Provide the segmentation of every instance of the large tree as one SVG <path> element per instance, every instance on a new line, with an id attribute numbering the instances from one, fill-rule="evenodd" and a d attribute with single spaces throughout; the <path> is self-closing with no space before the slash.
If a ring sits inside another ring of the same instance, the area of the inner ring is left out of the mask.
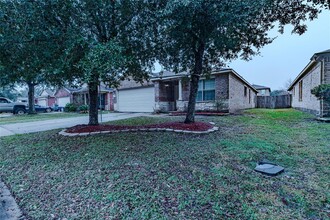
<path id="1" fill-rule="evenodd" d="M 62 67 L 62 60 L 65 59 L 63 53 L 67 45 L 65 45 L 68 29 L 59 26 L 49 20 L 50 16 L 49 4 L 56 1 L 39 0 L 41 1 L 25 1 L 15 0 L 11 1 L 1 0 L 0 3 L 0 57 L 1 71 L 0 85 L 8 85 L 16 83 L 21 84 L 26 84 L 28 87 L 29 108 L 27 112 L 34 113 L 34 100 L 35 86 L 39 84 L 51 84 L 62 81 L 63 75 L 61 75 Z M 61 4 L 63 8 L 66 4 Z"/>
<path id="2" fill-rule="evenodd" d="M 136 81 L 141 81 L 149 77 L 150 68 L 152 67 L 154 58 L 152 51 L 151 40 L 153 31 L 148 31 L 152 27 L 147 25 L 150 12 L 147 3 L 142 1 L 116 0 L 100 0 L 96 1 L 80 0 L 67 0 L 71 5 L 70 12 L 75 11 L 70 15 L 70 19 L 67 24 L 75 29 L 75 40 L 71 43 L 82 47 L 78 50 L 66 50 L 68 55 L 76 58 L 74 64 L 75 68 L 75 82 L 79 81 L 82 83 L 87 83 L 89 90 L 89 125 L 98 125 L 98 104 L 97 100 L 98 94 L 98 86 L 101 81 L 112 87 L 117 86 L 121 80 L 129 77 Z M 74 56 L 78 51 L 81 56 Z"/>
<path id="3" fill-rule="evenodd" d="M 157 40 L 159 47 L 158 59 L 165 68 L 177 72 L 186 71 L 190 71 L 190 93 L 187 113 L 185 123 L 190 123 L 194 122 L 195 106 L 199 80 L 202 75 L 208 75 L 212 70 L 221 68 L 225 61 L 235 59 L 239 57 L 248 60 L 254 55 L 258 54 L 260 48 L 270 43 L 274 40 L 268 36 L 268 32 L 277 25 L 280 33 L 283 33 L 285 25 L 290 24 L 294 27 L 292 33 L 303 34 L 307 28 L 303 22 L 307 20 L 316 18 L 321 6 L 329 8 L 329 1 L 324 1 L 310 0 L 306 1 L 294 0 L 289 1 L 285 0 L 262 0 L 258 1 L 252 0 L 185 0 L 181 1 L 175 0 L 165 0 L 163 1 L 158 1 L 158 8 L 156 16 L 159 23 L 159 34 Z"/>

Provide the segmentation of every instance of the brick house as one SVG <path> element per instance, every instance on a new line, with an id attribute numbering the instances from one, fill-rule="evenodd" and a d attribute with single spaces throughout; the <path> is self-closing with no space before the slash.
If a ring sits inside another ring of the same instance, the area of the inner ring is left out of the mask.
<path id="1" fill-rule="evenodd" d="M 271 91 L 270 87 L 268 87 L 260 85 L 252 84 L 252 85 L 258 92 L 257 96 L 270 96 Z"/>
<path id="2" fill-rule="evenodd" d="M 78 106 L 83 105 L 88 105 L 89 101 L 89 98 L 88 89 L 87 85 L 83 85 L 83 86 L 78 88 L 64 87 L 58 89 L 55 93 L 56 103 L 59 107 L 63 108 L 66 104 L 71 103 L 72 103 Z M 100 105 L 99 107 L 105 110 L 114 110 L 113 95 L 113 89 L 107 88 L 105 85 L 101 85 L 101 88 L 99 97 L 99 101 Z"/>
<path id="3" fill-rule="evenodd" d="M 196 106 L 196 111 L 225 111 L 233 113 L 243 109 L 254 108 L 256 107 L 256 100 L 257 90 L 236 72 L 232 69 L 220 69 L 222 70 L 212 72 L 209 78 L 202 77 L 199 82 Z M 189 75 L 186 73 L 175 74 L 168 72 L 163 73 L 161 76 L 157 76 L 152 79 L 155 85 L 155 108 L 164 111 L 186 111 L 188 104 L 190 90 L 189 81 Z"/>
<path id="4" fill-rule="evenodd" d="M 108 88 L 103 84 L 97 89 L 99 89 L 99 93 L 98 98 L 99 108 L 101 108 L 104 110 L 108 110 L 113 111 L 114 109 L 113 96 L 113 89 L 109 88 Z M 80 88 L 72 92 L 72 103 L 76 104 L 77 106 L 84 105 L 88 105 L 89 101 L 88 87 L 85 85 Z"/>
<path id="5" fill-rule="evenodd" d="M 124 81 L 121 86 L 117 89 L 116 93 L 115 110 L 119 111 L 138 112 L 151 112 L 160 110 L 165 112 L 172 111 L 184 111 L 187 109 L 189 94 L 189 75 L 185 72 L 176 74 L 172 72 L 164 71 L 152 76 L 150 82 L 138 83 L 132 81 Z M 253 87 L 242 77 L 232 69 L 221 69 L 223 70 L 213 72 L 209 78 L 200 78 L 196 107 L 197 111 L 217 111 L 235 112 L 239 110 L 256 107 L 256 98 L 257 90 Z"/>
<path id="6" fill-rule="evenodd" d="M 42 106 L 53 106 L 55 104 L 56 100 L 55 96 L 54 95 L 54 91 L 53 91 L 49 89 L 44 89 L 37 98 L 37 104 L 41 105 Z"/>
<path id="7" fill-rule="evenodd" d="M 292 83 L 287 90 L 292 94 L 292 107 L 300 110 L 305 111 L 321 116 L 330 115 L 330 107 L 325 103 L 321 100 L 317 100 L 317 98 L 311 93 L 311 89 L 321 84 L 330 84 L 330 49 L 322 52 L 316 53 L 311 57 L 310 61 L 304 69 L 300 73 Z"/>
<path id="8" fill-rule="evenodd" d="M 62 88 L 57 89 L 54 95 L 56 99 L 55 104 L 59 105 L 58 106 L 58 107 L 63 108 L 69 103 L 73 103 L 73 92 L 79 90 L 75 88 L 66 87 L 62 87 Z"/>

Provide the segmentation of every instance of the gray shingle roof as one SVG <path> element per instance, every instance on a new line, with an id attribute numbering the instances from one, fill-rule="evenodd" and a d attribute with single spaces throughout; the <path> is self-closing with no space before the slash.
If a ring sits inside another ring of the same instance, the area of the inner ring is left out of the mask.
<path id="1" fill-rule="evenodd" d="M 252 86 L 258 90 L 259 89 L 270 89 L 270 87 L 260 85 L 252 84 Z"/>

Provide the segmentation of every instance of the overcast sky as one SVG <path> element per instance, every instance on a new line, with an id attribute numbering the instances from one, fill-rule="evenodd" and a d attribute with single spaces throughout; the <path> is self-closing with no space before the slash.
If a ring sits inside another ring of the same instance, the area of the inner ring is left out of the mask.
<path id="1" fill-rule="evenodd" d="M 229 63 L 229 67 L 232 68 L 252 84 L 256 84 L 271 87 L 272 90 L 281 89 L 289 79 L 294 80 L 296 77 L 308 63 L 313 55 L 315 53 L 330 49 L 330 11 L 324 11 L 319 15 L 318 19 L 306 23 L 308 27 L 308 31 L 304 34 L 300 36 L 296 34 L 291 34 L 292 28 L 288 27 L 285 29 L 285 33 L 281 35 L 276 32 L 272 32 L 271 36 L 279 36 L 272 42 L 274 43 L 268 45 L 261 49 L 261 55 L 254 57 L 251 61 L 245 62 L 247 61 L 237 60 Z"/>

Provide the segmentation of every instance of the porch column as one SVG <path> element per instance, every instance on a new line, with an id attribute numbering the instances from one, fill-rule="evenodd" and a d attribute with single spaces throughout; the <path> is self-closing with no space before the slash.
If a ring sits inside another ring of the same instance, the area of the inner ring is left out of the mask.
<path id="1" fill-rule="evenodd" d="M 84 104 L 87 105 L 87 93 L 84 93 Z"/>
<path id="2" fill-rule="evenodd" d="M 182 100 L 182 83 L 181 78 L 178 82 L 178 97 L 179 95 L 178 99 L 181 100 Z"/>

